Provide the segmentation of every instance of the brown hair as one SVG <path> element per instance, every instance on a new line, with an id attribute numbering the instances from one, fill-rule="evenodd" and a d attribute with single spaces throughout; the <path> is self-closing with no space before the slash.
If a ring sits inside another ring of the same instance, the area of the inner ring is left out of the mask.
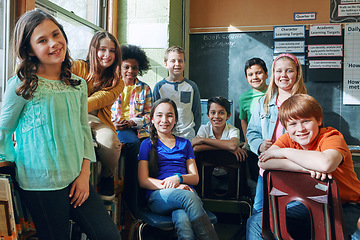
<path id="1" fill-rule="evenodd" d="M 314 117 L 318 122 L 322 122 L 323 116 L 323 112 L 320 104 L 316 100 L 316 99 L 309 95 L 305 94 L 295 94 L 282 103 L 279 109 L 279 119 L 282 125 L 286 128 L 286 122 L 292 119 L 309 118 Z"/>
<path id="2" fill-rule="evenodd" d="M 278 88 L 275 83 L 275 65 L 278 60 L 286 60 L 290 61 L 296 66 L 297 72 L 297 76 L 296 81 L 293 86 L 292 89 L 292 95 L 295 94 L 306 94 L 307 92 L 304 82 L 302 69 L 301 64 L 297 64 L 293 59 L 297 59 L 295 55 L 289 54 L 283 54 L 285 55 L 277 58 L 276 58 L 272 65 L 271 76 L 269 81 L 269 85 L 265 95 L 264 103 L 263 104 L 264 110 L 267 114 L 268 110 L 268 105 L 272 97 L 277 93 L 278 89 Z M 293 57 L 286 56 L 289 55 Z"/>
<path id="3" fill-rule="evenodd" d="M 150 125 L 150 137 L 151 147 L 149 155 L 149 176 L 153 177 L 157 177 L 158 173 L 158 157 L 156 149 L 156 145 L 158 140 L 158 136 L 157 131 L 154 125 L 151 120 Z M 158 106 L 163 103 L 167 103 L 171 104 L 174 110 L 176 123 L 178 120 L 178 114 L 177 107 L 174 101 L 168 98 L 162 98 L 158 100 L 153 104 L 150 114 L 150 119 L 152 120 L 154 116 L 155 111 L 157 107 Z"/>
<path id="4" fill-rule="evenodd" d="M 37 9 L 25 13 L 17 22 L 14 31 L 13 42 L 14 50 L 14 54 L 20 62 L 16 72 L 16 74 L 22 82 L 22 84 L 15 91 L 17 95 L 21 96 L 25 99 L 31 99 L 38 85 L 38 78 L 36 74 L 38 68 L 41 63 L 37 57 L 30 55 L 32 48 L 31 50 L 30 40 L 33 32 L 36 27 L 46 20 L 50 20 L 58 27 L 68 44 L 68 40 L 62 25 L 57 22 L 51 15 L 39 9 Z M 71 60 L 68 49 L 67 47 L 65 58 L 62 64 L 60 78 L 65 84 L 75 86 L 81 83 L 71 79 Z"/>
<path id="5" fill-rule="evenodd" d="M 93 80 L 94 86 L 92 90 L 91 90 L 90 94 L 100 90 L 108 90 L 114 88 L 117 84 L 120 79 L 120 75 L 121 57 L 121 49 L 119 44 L 115 36 L 108 32 L 104 31 L 99 31 L 94 34 L 90 43 L 88 54 L 86 60 L 89 66 L 89 74 L 86 80 L 88 82 Z M 108 38 L 114 43 L 115 47 L 115 58 L 114 62 L 109 68 L 103 69 L 100 67 L 97 55 L 100 45 L 100 41 L 105 38 Z"/>

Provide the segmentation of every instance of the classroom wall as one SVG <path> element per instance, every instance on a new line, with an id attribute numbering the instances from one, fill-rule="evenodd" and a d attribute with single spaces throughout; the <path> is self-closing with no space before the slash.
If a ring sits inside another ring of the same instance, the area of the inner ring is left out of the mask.
<path id="1" fill-rule="evenodd" d="M 223 32 L 240 30 L 241 31 L 251 30 L 250 26 L 261 26 L 262 30 L 271 29 L 273 25 L 305 24 L 324 23 L 329 23 L 330 13 L 330 0 L 277 0 L 273 1 L 265 0 L 252 1 L 226 0 L 221 1 L 215 0 L 198 0 L 194 1 L 190 1 L 190 32 Z M 313 21 L 303 21 L 299 22 L 293 20 L 295 12 L 317 12 L 317 19 Z"/>
<path id="2" fill-rule="evenodd" d="M 273 1 L 263 0 L 256 1 L 256 5 L 249 1 L 225 0 L 220 2 L 213 0 L 199 0 L 190 2 L 189 78 L 197 83 L 200 91 L 201 98 L 208 98 L 213 96 L 222 95 L 234 101 L 235 111 L 235 126 L 240 128 L 238 99 L 241 94 L 250 88 L 243 71 L 245 61 L 253 57 L 261 57 L 267 64 L 269 72 L 273 61 L 273 27 L 280 25 L 295 25 L 326 24 L 330 23 L 330 0 L 321 0 L 315 1 L 305 0 L 301 1 L 289 0 L 277 0 Z M 360 138 L 358 124 L 358 115 L 352 113 L 359 111 L 360 105 L 343 105 L 343 89 L 342 70 L 336 71 L 337 75 L 332 75 L 333 68 L 325 72 L 309 70 L 307 65 L 303 67 L 306 86 L 309 94 L 315 97 L 324 108 L 325 126 L 333 126 L 342 132 L 348 144 L 360 145 Z M 300 12 L 317 12 L 317 19 L 313 21 L 293 21 L 294 13 Z M 313 44 L 327 42 L 327 39 L 311 39 Z M 329 37 L 330 44 L 334 37 Z M 310 39 L 307 39 L 306 44 L 310 44 Z M 320 72 L 315 76 L 313 72 Z"/>
<path id="3" fill-rule="evenodd" d="M 129 28 L 134 24 L 147 24 L 151 23 L 158 24 L 166 24 L 168 33 L 166 39 L 165 38 L 166 44 L 163 48 L 143 48 L 145 51 L 150 62 L 151 68 L 147 73 L 139 77 L 139 79 L 149 84 L 152 89 L 157 82 L 161 80 L 165 77 L 167 77 L 167 71 L 164 66 L 163 55 L 168 46 L 175 45 L 183 46 L 183 23 L 182 11 L 183 13 L 182 1 L 158 0 L 119 0 L 118 31 L 119 35 L 118 37 L 120 44 L 133 44 L 129 39 Z"/>

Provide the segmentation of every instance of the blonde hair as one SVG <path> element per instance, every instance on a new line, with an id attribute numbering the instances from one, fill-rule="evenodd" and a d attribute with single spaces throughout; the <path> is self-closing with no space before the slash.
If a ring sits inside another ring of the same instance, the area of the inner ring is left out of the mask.
<path id="1" fill-rule="evenodd" d="M 269 81 L 269 85 L 267 91 L 266 90 L 263 106 L 264 110 L 267 114 L 268 110 L 268 105 L 274 95 L 278 92 L 278 88 L 276 84 L 274 79 L 275 65 L 278 60 L 287 60 L 292 62 L 295 64 L 297 71 L 297 76 L 296 81 L 293 85 L 291 95 L 298 94 L 306 94 L 307 92 L 304 82 L 302 69 L 301 65 L 298 60 L 294 55 L 286 53 L 287 54 L 280 54 L 274 61 L 272 65 L 271 72 L 271 76 Z"/>
<path id="2" fill-rule="evenodd" d="M 185 60 L 185 53 L 183 49 L 181 47 L 177 46 L 173 46 L 169 47 L 165 52 L 164 57 L 164 62 L 167 62 L 169 53 L 174 52 L 178 53 L 179 54 L 183 54 L 184 58 L 184 62 Z"/>
<path id="3" fill-rule="evenodd" d="M 320 104 L 316 100 L 316 99 L 309 95 L 305 94 L 295 94 L 282 103 L 279 109 L 279 119 L 282 125 L 286 128 L 286 122 L 291 119 L 295 119 L 308 118 L 314 117 L 318 122 L 322 122 L 323 116 L 323 112 Z"/>

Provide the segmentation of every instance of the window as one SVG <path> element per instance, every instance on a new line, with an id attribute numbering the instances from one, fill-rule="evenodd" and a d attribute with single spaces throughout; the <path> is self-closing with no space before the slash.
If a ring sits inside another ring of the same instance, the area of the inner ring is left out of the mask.
<path id="1" fill-rule="evenodd" d="M 69 11 L 72 12 L 76 15 L 96 25 L 97 25 L 101 26 L 100 21 L 100 15 L 102 14 L 99 14 L 101 9 L 100 4 L 102 4 L 102 1 L 94 0 L 70 0 L 72 1 L 66 0 L 48 0 Z"/>
<path id="2" fill-rule="evenodd" d="M 101 15 L 100 11 L 100 7 L 101 0 L 50 0 L 52 1 L 44 0 L 36 0 L 35 3 L 36 8 L 39 8 L 54 16 L 63 26 L 69 41 L 68 46 L 70 50 L 70 56 L 74 59 L 85 59 L 86 57 L 90 41 L 94 33 L 102 29 L 100 26 L 101 21 L 99 21 Z M 92 10 L 87 12 L 87 8 Z M 98 24 L 94 24 L 92 21 L 96 22 Z"/>

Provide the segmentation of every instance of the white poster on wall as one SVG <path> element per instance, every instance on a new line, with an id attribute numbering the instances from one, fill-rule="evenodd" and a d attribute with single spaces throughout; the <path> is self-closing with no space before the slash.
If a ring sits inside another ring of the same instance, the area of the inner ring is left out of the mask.
<path id="1" fill-rule="evenodd" d="M 345 25 L 344 44 L 344 67 L 343 90 L 343 104 L 353 104 L 360 105 L 360 23 L 349 23 Z"/>
<path id="2" fill-rule="evenodd" d="M 168 24 L 162 23 L 146 23 L 148 24 L 140 23 L 142 24 L 136 23 L 130 23 L 128 29 L 128 43 L 134 45 L 140 46 L 142 48 L 168 48 Z"/>

